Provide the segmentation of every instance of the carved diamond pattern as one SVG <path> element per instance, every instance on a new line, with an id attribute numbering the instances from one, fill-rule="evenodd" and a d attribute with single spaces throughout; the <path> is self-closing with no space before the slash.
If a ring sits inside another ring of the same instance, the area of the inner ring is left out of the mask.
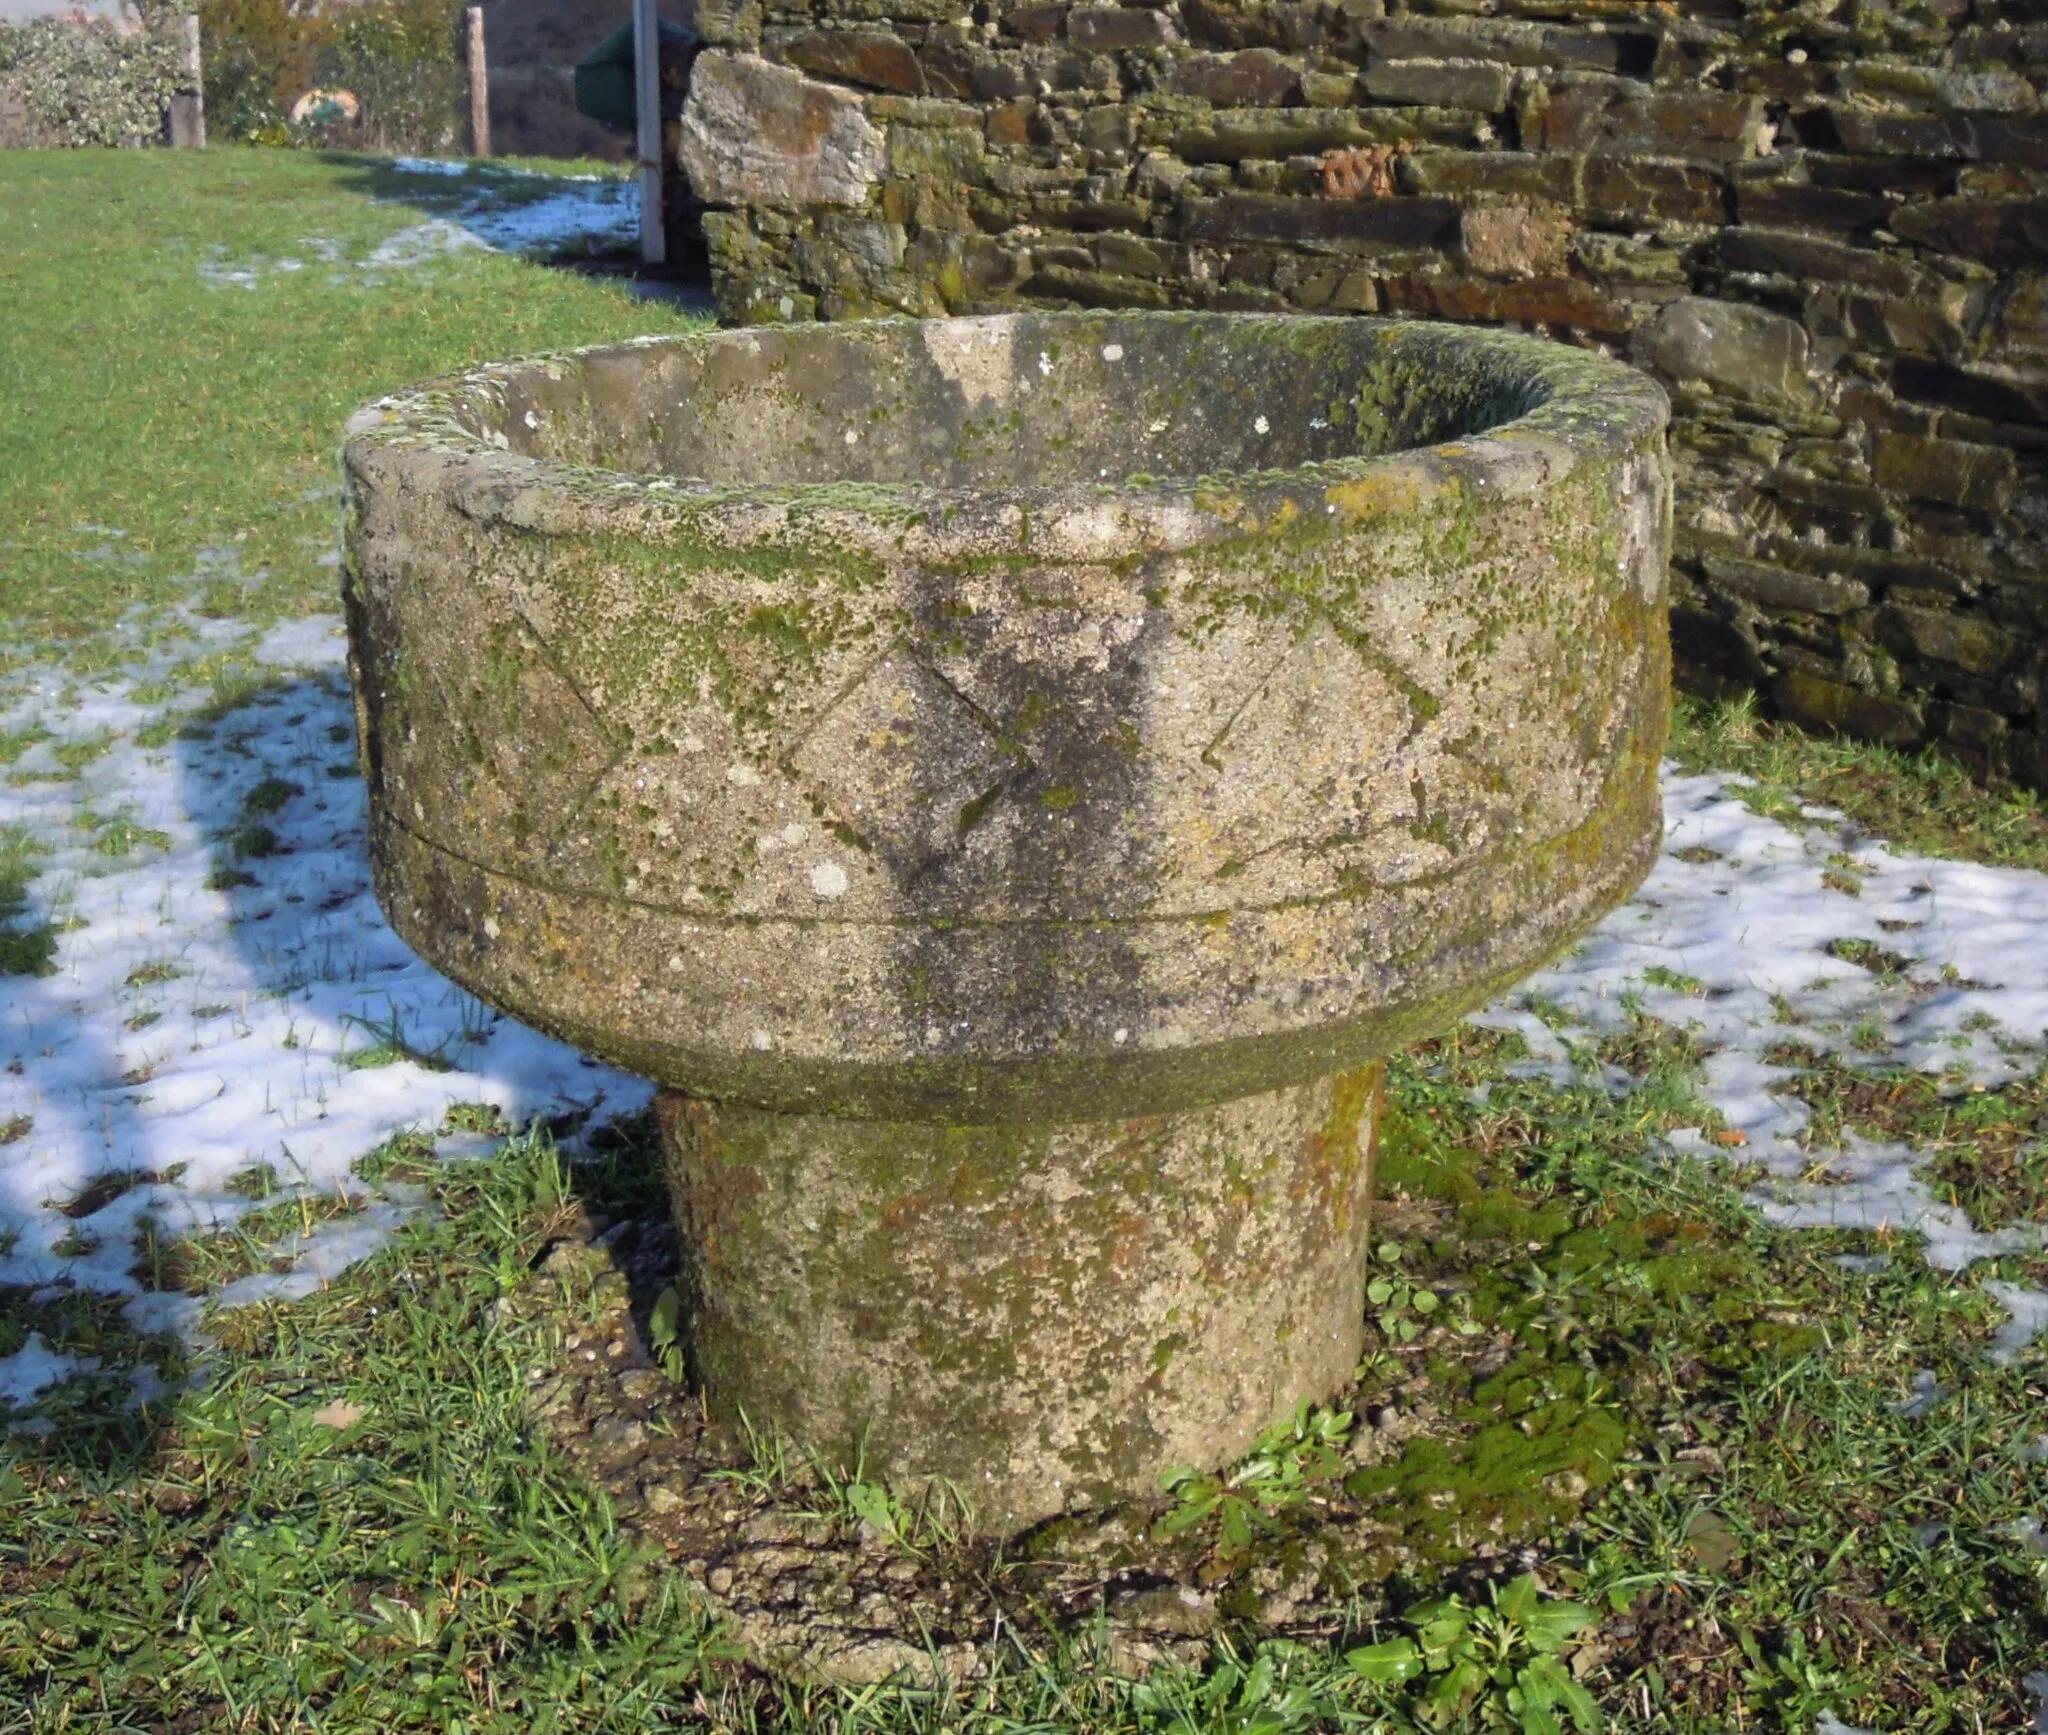
<path id="1" fill-rule="evenodd" d="M 790 755 L 792 765 L 828 806 L 833 818 L 852 829 L 902 874 L 956 851 L 991 802 L 1025 763 L 951 685 L 899 645 L 884 655 L 837 701 Z"/>

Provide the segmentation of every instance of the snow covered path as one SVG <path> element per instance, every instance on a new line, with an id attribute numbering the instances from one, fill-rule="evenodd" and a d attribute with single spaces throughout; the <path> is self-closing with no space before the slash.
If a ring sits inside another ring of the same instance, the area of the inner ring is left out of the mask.
<path id="1" fill-rule="evenodd" d="M 190 642 L 97 685 L 48 668 L 0 688 L 0 745 L 19 749 L 0 788 L 0 846 L 28 853 L 35 876 L 13 930 L 55 921 L 53 974 L 0 976 L 0 1282 L 50 1299 L 75 1286 L 120 1296 L 137 1331 L 195 1330 L 200 1300 L 145 1291 L 130 1269 L 145 1219 L 167 1234 L 228 1227 L 253 1207 L 247 1178 L 267 1165 L 284 1191 L 345 1192 L 369 1206 L 288 1245 L 292 1269 L 239 1280 L 220 1299 L 305 1293 L 375 1248 L 411 1205 L 372 1198 L 353 1167 L 397 1131 L 422 1131 L 446 1154 L 480 1148 L 475 1134 L 443 1131 L 456 1104 L 488 1104 L 512 1123 L 565 1111 L 609 1115 L 640 1106 L 649 1088 L 487 1010 L 420 961 L 384 923 L 369 890 L 363 805 L 338 623 L 326 617 L 275 630 L 252 650 L 273 684 L 202 731 L 174 727 L 208 692 Z M 1645 886 L 1567 959 L 1479 1018 L 1524 1033 L 1534 1071 L 1565 1077 L 1587 1062 L 1580 1041 L 1642 1012 L 1696 1031 L 1715 1051 L 1705 1065 L 1705 1093 L 1771 1175 L 1758 1202 L 1783 1221 L 1922 1231 L 1931 1263 L 1953 1270 L 2041 1243 L 2040 1226 L 1974 1224 L 1927 1193 L 1909 1149 L 1856 1141 L 1837 1154 L 1808 1149 L 1804 1106 L 1769 1089 L 1791 1073 L 1764 1057 L 1783 1041 L 1992 1084 L 2041 1066 L 2048 1019 L 2048 875 L 1897 855 L 1816 813 L 1803 831 L 1755 816 L 1716 777 L 1666 775 L 1666 850 Z M 25 1400 L 67 1366 L 36 1337 L 0 1361 L 0 1403 Z M 2016 1317 L 2001 1346 L 2012 1353 L 2048 1318 L 2048 1298 L 2004 1283 L 1991 1289 Z M 1841 953 L 1857 940 L 1891 955 L 1869 969 Z M 238 629 L 195 623 L 223 654 Z M 1696 1133 L 1677 1148 L 1724 1154 Z"/>

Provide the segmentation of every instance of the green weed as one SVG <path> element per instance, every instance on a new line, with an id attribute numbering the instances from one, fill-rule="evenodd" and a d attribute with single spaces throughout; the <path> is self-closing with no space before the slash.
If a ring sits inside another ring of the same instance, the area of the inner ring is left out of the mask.
<path id="1" fill-rule="evenodd" d="M 655 1300 L 650 1315 L 648 1329 L 649 1344 L 665 1374 L 673 1382 L 682 1383 L 686 1372 L 682 1327 L 682 1296 L 676 1286 L 670 1285 L 662 1290 Z"/>
<path id="2" fill-rule="evenodd" d="M 1311 1650 L 1297 1643 L 1276 1641 L 1256 1646 L 1248 1662 L 1227 1646 L 1208 1673 L 1193 1679 L 1174 1671 L 1137 1684 L 1131 1693 L 1132 1706 L 1144 1735 L 1284 1735 L 1319 1727 L 1346 1726 L 1352 1719 L 1332 1723 L 1344 1712 L 1342 1697 Z"/>
<path id="3" fill-rule="evenodd" d="M 256 821 L 250 821 L 233 829 L 224 840 L 229 856 L 236 861 L 270 858 L 285 853 L 285 847 L 277 833 L 271 827 Z"/>
<path id="4" fill-rule="evenodd" d="M 492 1136 L 506 1136 L 511 1130 L 504 1114 L 496 1105 L 478 1102 L 451 1103 L 444 1112 L 441 1130 L 446 1133 Z"/>
<path id="5" fill-rule="evenodd" d="M 124 859 L 143 849 L 163 850 L 169 848 L 172 840 L 167 832 L 144 826 L 126 809 L 103 815 L 88 809 L 79 811 L 77 824 L 93 833 L 90 846 L 95 853 L 116 859 Z"/>
<path id="6" fill-rule="evenodd" d="M 1311 1405 L 1304 1399 L 1291 1417 L 1263 1432 L 1248 1455 L 1222 1473 L 1173 1468 L 1162 1474 L 1161 1485 L 1174 1503 L 1158 1522 L 1157 1533 L 1162 1539 L 1176 1536 L 1216 1518 L 1223 1552 L 1240 1552 L 1251 1547 L 1258 1534 L 1280 1535 L 1276 1514 L 1305 1504 L 1315 1484 L 1331 1481 L 1343 1474 L 1342 1445 L 1354 1422 L 1354 1415 Z"/>
<path id="7" fill-rule="evenodd" d="M 1571 1641 L 1595 1620 L 1594 1611 L 1579 1602 L 1545 1597 L 1534 1578 L 1525 1574 L 1503 1589 L 1489 1586 L 1489 1602 L 1475 1606 L 1456 1594 L 1421 1605 L 1401 1618 L 1414 1634 L 1352 1650 L 1346 1660 L 1363 1679 L 1376 1684 L 1419 1683 L 1409 1702 L 1419 1722 L 1440 1730 L 1476 1717 L 1482 1726 L 1518 1730 L 1523 1735 L 1560 1735 L 1566 1717 L 1586 1735 L 1597 1735 L 1604 1722 L 1591 1693 L 1570 1674 L 1562 1657 Z"/>
<path id="8" fill-rule="evenodd" d="M 304 793 L 303 785 L 274 775 L 265 777 L 249 790 L 242 801 L 245 811 L 252 815 L 269 815 L 279 813 L 292 798 Z"/>
<path id="9" fill-rule="evenodd" d="M 380 1021 L 347 1014 L 344 1021 L 357 1027 L 373 1040 L 365 1046 L 341 1055 L 341 1064 L 350 1070 L 369 1070 L 406 1061 L 430 1071 L 444 1072 L 452 1069 L 453 1063 L 446 1057 L 446 1042 L 432 1049 L 421 1048 L 406 1037 L 402 1013 L 394 1006 L 386 1019 Z"/>
<path id="10" fill-rule="evenodd" d="M 95 736 L 59 741 L 51 748 L 51 755 L 66 774 L 75 777 L 109 750 L 118 737 L 109 731 Z"/>
<path id="11" fill-rule="evenodd" d="M 1434 1291 L 1420 1284 L 1401 1268 L 1402 1248 L 1395 1242 L 1380 1243 L 1375 1256 L 1382 1272 L 1368 1281 L 1367 1300 L 1379 1329 L 1391 1342 L 1412 1342 L 1438 1310 L 1442 1302 Z"/>

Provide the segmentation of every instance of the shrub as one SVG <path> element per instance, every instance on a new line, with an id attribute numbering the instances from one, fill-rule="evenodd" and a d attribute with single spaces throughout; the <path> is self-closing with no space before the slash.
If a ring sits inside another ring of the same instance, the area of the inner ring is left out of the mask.
<path id="1" fill-rule="evenodd" d="M 170 97 L 183 85 L 183 46 L 176 24 L 183 11 L 171 0 L 128 0 L 140 28 L 124 34 L 108 20 L 35 19 L 21 25 L 0 24 L 0 93 L 12 94 L 22 104 L 32 142 L 64 146 L 144 145 L 160 139 Z"/>
<path id="2" fill-rule="evenodd" d="M 464 100 L 465 72 L 457 48 L 463 0 L 370 0 L 340 13 L 331 43 L 321 57 L 321 84 L 353 91 L 363 105 L 353 141 L 368 150 L 430 153 L 450 149 L 458 138 L 460 106 Z"/>
<path id="3" fill-rule="evenodd" d="M 286 118 L 292 101 L 317 81 L 319 58 L 333 36 L 331 20 L 314 0 L 200 0 L 204 89 L 210 135 L 230 140 L 279 145 L 297 143 Z"/>
<path id="4" fill-rule="evenodd" d="M 336 144 L 383 151 L 436 152 L 455 144 L 465 81 L 459 46 L 460 0 L 200 0 L 209 124 L 222 137 L 264 144 Z M 288 117 L 295 100 L 312 88 L 351 90 L 362 105 L 353 122 L 333 118 L 295 126 Z"/>

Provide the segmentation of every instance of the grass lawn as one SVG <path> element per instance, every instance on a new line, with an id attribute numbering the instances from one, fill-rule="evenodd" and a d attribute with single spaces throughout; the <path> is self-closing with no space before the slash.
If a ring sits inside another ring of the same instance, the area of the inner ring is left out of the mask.
<path id="1" fill-rule="evenodd" d="M 0 156 L 0 406 L 0 646 L 17 656 L 101 629 L 133 605 L 195 600 L 211 611 L 265 617 L 332 607 L 335 574 L 319 560 L 334 547 L 339 426 L 352 408 L 380 392 L 485 358 L 600 341 L 680 324 L 674 310 L 635 301 L 622 287 L 474 250 L 425 269 L 377 266 L 377 247 L 449 206 L 457 195 L 449 176 L 404 174 L 373 160 L 227 148 L 202 152 L 8 152 Z M 505 174 L 495 178 L 506 204 L 545 196 L 549 180 Z"/>
<path id="2" fill-rule="evenodd" d="M 118 1297 L 0 1283 L 0 1361 L 37 1337 L 83 1364 L 14 1412 L 0 1386 L 0 1732 L 878 1730 L 932 1735 L 1283 1735 L 1318 1729 L 1722 1732 L 2025 1731 L 2048 1683 L 2048 1357 L 1990 1354 L 2005 1315 L 1978 1279 L 2048 1284 L 2048 1257 L 2016 1252 L 1961 1274 L 1930 1268 L 1912 1235 L 1774 1227 L 1747 1197 L 1756 1171 L 1712 1104 L 1697 1037 L 1636 1010 L 1557 1068 L 1514 1032 L 1466 1025 L 1391 1062 L 1368 1347 L 1349 1390 L 1275 1430 L 1230 1474 L 1181 1477 L 1153 1508 L 1061 1520 L 1013 1540 L 765 1438 L 720 1439 L 668 1367 L 665 1219 L 650 1126 L 527 1125 L 485 1162 L 436 1160 L 431 1135 L 495 1130 L 480 1104 L 361 1153 L 359 1181 L 419 1208 L 383 1249 L 305 1298 L 209 1310 L 203 1351 L 168 1335 L 137 1342 Z M 347 410 L 380 391 L 472 360 L 662 329 L 681 317 L 603 282 L 420 235 L 458 199 L 450 180 L 369 161 L 231 151 L 0 155 L 0 638 L 15 691 L 118 685 L 205 614 L 225 633 L 335 608 L 333 446 Z M 2038 1057 L 1997 1089 L 1786 1041 L 1786 1080 L 1817 1130 L 1909 1146 L 1979 1225 L 2048 1224 L 2048 1086 Z M 1738 708 L 1682 706 L 1674 747 L 1688 764 L 1751 775 L 1745 800 L 1770 817 L 1825 803 L 1922 852 L 2042 869 L 2048 841 L 2036 803 L 1973 786 L 1953 767 L 1767 730 Z M 975 1645 L 988 1669 L 957 1684 L 913 1666 L 866 1686 L 774 1678 L 747 1664 L 748 1619 L 838 1620 L 872 1586 L 928 1625 L 929 1646 Z M 168 1245 L 139 1232 L 134 1265 L 156 1292 L 207 1296 L 360 1204 L 296 1192 L 253 1170 L 235 1231 Z M 0 830 L 0 987 L 42 981 L 62 928 L 26 925 L 48 837 Z M 228 754 L 281 722 L 211 649 L 222 690 L 137 732 L 217 731 Z M 71 742 L 53 708 L 50 739 L 2 739 L 10 784 L 82 776 L 111 740 Z M 222 857 L 253 885 L 278 840 L 262 824 L 322 791 L 264 780 Z M 113 863 L 154 847 L 142 821 L 99 815 L 94 846 Z M 537 202 L 555 190 L 539 172 L 484 182 L 486 203 Z M 1659 1142 L 1689 1128 L 1721 1158 L 1679 1162 Z M 177 978 L 169 959 L 127 981 L 143 997 Z M 0 1119 L 0 1175 L 30 1130 Z M 692 1579 L 725 1584 L 730 1615 L 711 1614 Z M 157 1370 L 160 1394 L 130 1403 L 136 1364 Z M 1845 855 L 1834 895 L 1850 908 L 1861 870 Z"/>
<path id="3" fill-rule="evenodd" d="M 1796 822 L 1802 805 L 1830 806 L 1861 828 L 1909 850 L 2048 872 L 2048 812 L 2035 792 L 2017 789 L 1986 791 L 1963 767 L 1935 751 L 1908 753 L 1866 743 L 1815 738 L 1794 727 L 1760 720 L 1750 702 L 1718 703 L 1681 698 L 1674 719 L 1670 755 L 1688 769 L 1733 771 L 1751 780 L 1747 803 L 1760 814 Z"/>

